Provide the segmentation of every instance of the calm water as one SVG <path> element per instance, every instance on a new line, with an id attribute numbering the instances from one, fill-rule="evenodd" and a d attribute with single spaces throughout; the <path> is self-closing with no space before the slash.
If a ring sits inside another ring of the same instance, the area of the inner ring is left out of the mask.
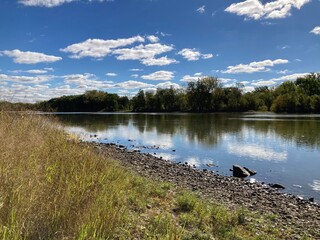
<path id="1" fill-rule="evenodd" d="M 91 141 L 110 142 L 124 145 L 131 149 L 138 149 L 175 162 L 186 162 L 200 169 L 206 168 L 224 175 L 231 175 L 230 169 L 234 163 L 256 170 L 258 174 L 252 177 L 257 181 L 271 183 L 279 183 L 287 187 L 285 191 L 307 198 L 313 197 L 320 203 L 320 115 L 286 115 L 264 114 L 58 114 L 59 118 L 66 126 L 68 131 L 79 134 L 83 139 Z M 212 168 L 208 164 L 215 164 Z"/>

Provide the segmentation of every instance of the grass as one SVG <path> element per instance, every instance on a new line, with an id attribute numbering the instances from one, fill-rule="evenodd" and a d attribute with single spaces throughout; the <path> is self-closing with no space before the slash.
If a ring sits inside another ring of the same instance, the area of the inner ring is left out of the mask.
<path id="1" fill-rule="evenodd" d="M 265 217 L 240 209 L 232 210 L 226 207 L 202 198 L 194 193 L 182 190 L 177 187 L 165 182 L 161 183 L 140 177 L 119 165 L 115 160 L 105 159 L 92 150 L 88 145 L 80 144 L 76 137 L 68 135 L 57 127 L 58 123 L 54 120 L 32 114 L 12 114 L 0 111 L 0 134 L 1 138 L 0 153 L 0 239 L 159 239 L 282 239 L 286 233 L 277 231 L 273 226 L 272 218 Z"/>

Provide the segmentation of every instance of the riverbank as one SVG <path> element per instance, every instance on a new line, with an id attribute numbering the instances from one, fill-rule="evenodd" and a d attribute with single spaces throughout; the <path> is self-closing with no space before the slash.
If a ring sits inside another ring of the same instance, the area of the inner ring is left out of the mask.
<path id="1" fill-rule="evenodd" d="M 319 205 L 279 191 L 258 183 L 250 183 L 249 181 L 237 178 L 223 176 L 207 170 L 198 170 L 186 164 L 178 164 L 147 154 L 142 154 L 138 152 L 125 149 L 113 144 L 91 143 L 96 150 L 105 157 L 116 159 L 124 166 L 143 176 L 156 180 L 167 181 L 187 189 L 198 192 L 204 197 L 227 205 L 231 207 L 244 207 L 250 210 L 258 212 L 262 214 L 271 214 L 276 217 L 273 218 L 276 228 L 291 232 L 289 239 L 302 239 L 301 236 L 308 236 L 316 239 L 320 239 L 320 207 Z"/>
<path id="2" fill-rule="evenodd" d="M 189 240 L 193 239 L 214 240 L 242 240 L 319 239 L 318 230 L 315 226 L 316 222 L 309 223 L 305 221 L 303 226 L 294 221 L 289 222 L 282 219 L 281 215 L 259 211 L 251 211 L 244 205 L 222 194 L 225 178 L 212 175 L 208 172 L 199 172 L 188 166 L 181 166 L 149 156 L 108 145 L 94 144 L 83 142 L 75 135 L 63 132 L 60 123 L 51 118 L 32 114 L 15 114 L 0 111 L 0 136 L 3 136 L 0 148 L 0 239 L 157 239 L 174 239 Z M 231 180 L 229 188 L 224 189 L 226 194 L 234 185 Z M 302 218 L 306 219 L 306 211 L 303 206 Z M 309 214 L 318 214 L 317 210 L 310 209 Z M 239 200 L 245 199 L 239 194 Z"/>

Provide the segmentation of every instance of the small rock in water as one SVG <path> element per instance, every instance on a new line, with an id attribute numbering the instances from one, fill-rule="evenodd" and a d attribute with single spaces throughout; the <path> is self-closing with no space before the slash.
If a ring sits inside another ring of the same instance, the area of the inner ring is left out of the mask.
<path id="1" fill-rule="evenodd" d="M 216 165 L 212 163 L 210 163 L 205 164 L 209 167 L 214 167 Z"/>
<path id="2" fill-rule="evenodd" d="M 286 188 L 282 185 L 277 183 L 275 184 L 269 184 L 270 187 L 280 189 L 284 189 Z"/>
<path id="3" fill-rule="evenodd" d="M 310 202 L 314 202 L 314 198 L 312 197 L 310 198 L 309 199 Z"/>
<path id="4" fill-rule="evenodd" d="M 244 178 L 250 176 L 250 174 L 247 170 L 242 167 L 238 165 L 233 165 L 233 176 L 235 177 Z"/>

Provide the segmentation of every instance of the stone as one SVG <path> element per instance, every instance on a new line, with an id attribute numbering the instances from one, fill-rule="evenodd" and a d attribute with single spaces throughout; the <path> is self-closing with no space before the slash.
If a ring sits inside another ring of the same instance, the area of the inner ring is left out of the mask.
<path id="1" fill-rule="evenodd" d="M 258 173 L 254 170 L 250 169 L 246 167 L 242 167 L 250 173 L 250 176 L 252 176 Z"/>
<path id="2" fill-rule="evenodd" d="M 246 177 L 250 176 L 250 173 L 244 168 L 238 165 L 233 165 L 233 177 L 245 178 Z"/>
<path id="3" fill-rule="evenodd" d="M 273 184 L 269 184 L 270 187 L 278 189 L 284 189 L 286 188 L 282 185 L 277 183 Z"/>

